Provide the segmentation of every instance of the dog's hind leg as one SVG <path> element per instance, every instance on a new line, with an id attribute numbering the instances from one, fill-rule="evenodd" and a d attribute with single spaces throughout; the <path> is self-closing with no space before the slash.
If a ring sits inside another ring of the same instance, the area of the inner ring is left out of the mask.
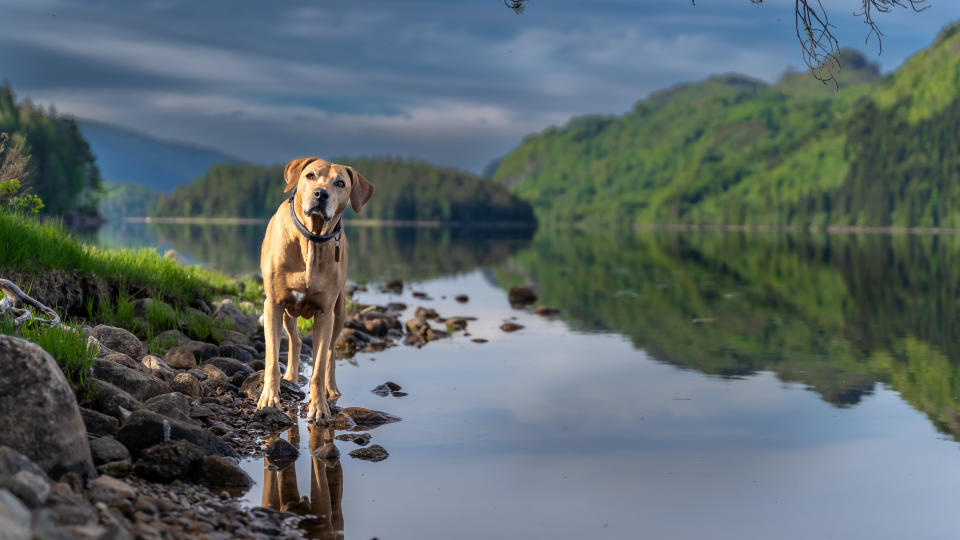
<path id="1" fill-rule="evenodd" d="M 307 421 L 312 421 L 319 424 L 331 418 L 327 397 L 327 388 L 325 363 L 331 344 L 330 337 L 332 333 L 335 316 L 329 312 L 323 313 L 317 312 L 315 315 L 312 335 L 314 348 L 313 352 L 314 368 L 310 383 L 310 394 Z"/>
<path id="2" fill-rule="evenodd" d="M 329 347 L 329 353 L 325 355 L 324 369 L 326 370 L 326 386 L 329 399 L 336 401 L 341 395 L 336 382 L 335 371 L 336 365 L 335 360 L 335 343 L 340 333 L 344 326 L 344 304 L 343 293 L 341 292 L 335 305 L 334 312 L 334 322 Z"/>
<path id="3" fill-rule="evenodd" d="M 287 333 L 289 342 L 287 365 L 283 378 L 296 384 L 298 382 L 300 354 L 302 343 L 302 339 L 297 324 L 297 318 L 292 316 L 284 311 L 283 316 L 283 326 Z"/>
<path id="4" fill-rule="evenodd" d="M 280 332 L 283 316 L 283 310 L 281 306 L 273 302 L 268 298 L 264 304 L 264 326 L 266 357 L 263 389 L 257 405 L 258 409 L 269 406 L 279 408 L 279 382 L 280 378 L 278 356 L 279 358 Z"/>

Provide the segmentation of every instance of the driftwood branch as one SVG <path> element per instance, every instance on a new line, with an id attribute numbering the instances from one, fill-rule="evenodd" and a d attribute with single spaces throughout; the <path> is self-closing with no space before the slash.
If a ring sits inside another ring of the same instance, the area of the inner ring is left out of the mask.
<path id="1" fill-rule="evenodd" d="M 54 310 L 38 301 L 25 293 L 15 284 L 9 280 L 0 278 L 0 290 L 5 294 L 4 298 L 0 302 L 0 315 L 9 311 L 15 315 L 14 324 L 18 330 L 24 323 L 33 318 L 33 314 L 29 309 L 17 307 L 20 303 L 26 304 L 33 307 L 45 315 L 47 319 L 38 318 L 38 322 L 54 327 L 60 326 L 61 320 L 59 316 Z"/>

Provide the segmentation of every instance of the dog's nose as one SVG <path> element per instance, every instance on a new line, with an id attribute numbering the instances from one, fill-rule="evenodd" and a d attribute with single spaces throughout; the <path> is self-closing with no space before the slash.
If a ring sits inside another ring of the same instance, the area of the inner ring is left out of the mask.
<path id="1" fill-rule="evenodd" d="M 314 194 L 316 198 L 320 201 L 326 201 L 329 197 L 329 193 L 327 190 L 323 189 L 317 189 L 319 190 L 315 190 Z"/>

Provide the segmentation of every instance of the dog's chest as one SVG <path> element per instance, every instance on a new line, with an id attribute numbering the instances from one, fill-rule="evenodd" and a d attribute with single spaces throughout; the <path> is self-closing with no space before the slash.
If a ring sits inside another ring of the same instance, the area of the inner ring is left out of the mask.
<path id="1" fill-rule="evenodd" d="M 313 283 L 309 283 L 305 275 L 294 275 L 288 277 L 285 292 L 281 298 L 281 303 L 291 315 L 309 317 L 315 314 L 323 314 L 332 308 L 337 298 L 338 290 L 336 276 L 325 276 L 326 279 L 318 280 Z"/>

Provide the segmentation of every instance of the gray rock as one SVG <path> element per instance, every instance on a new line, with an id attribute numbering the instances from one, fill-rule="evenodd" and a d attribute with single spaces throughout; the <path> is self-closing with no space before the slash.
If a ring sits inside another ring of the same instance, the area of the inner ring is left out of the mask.
<path id="1" fill-rule="evenodd" d="M 349 452 L 349 455 L 354 458 L 368 461 L 377 462 L 385 460 L 389 455 L 387 451 L 382 446 L 374 444 L 368 447 L 360 448 Z"/>
<path id="2" fill-rule="evenodd" d="M 98 325 L 93 330 L 92 335 L 100 341 L 105 346 L 114 351 L 123 353 L 135 359 L 139 359 L 148 353 L 147 347 L 133 334 L 125 329 L 104 325 Z"/>
<path id="3" fill-rule="evenodd" d="M 34 537 L 31 532 L 31 516 L 30 512 L 15 496 L 5 489 L 0 489 L 0 537 L 4 540 L 29 540 Z"/>
<path id="4" fill-rule="evenodd" d="M 253 354 L 243 347 L 232 344 L 222 344 L 218 349 L 220 357 L 233 358 L 247 364 L 254 359 Z"/>
<path id="5" fill-rule="evenodd" d="M 201 369 L 190 369 L 187 373 L 195 377 L 197 380 L 201 382 L 207 379 L 209 376 L 207 372 Z M 224 377 L 225 379 L 225 374 Z"/>
<path id="6" fill-rule="evenodd" d="M 242 372 L 248 374 L 253 373 L 254 370 L 247 364 L 236 359 L 221 357 L 214 357 L 204 361 L 203 365 L 211 365 L 220 369 L 228 378 L 233 376 L 236 372 Z"/>
<path id="7" fill-rule="evenodd" d="M 41 468 L 24 455 L 11 448 L 4 446 L 0 446 L 0 488 L 8 490 L 19 498 L 23 503 L 32 508 L 36 508 L 45 502 L 50 492 L 50 483 L 49 479 Z"/>
<path id="8" fill-rule="evenodd" d="M 233 394 L 238 394 L 241 390 L 228 381 L 221 379 L 211 379 L 201 382 L 201 394 L 206 397 L 215 397 L 230 393 Z"/>
<path id="9" fill-rule="evenodd" d="M 222 333 L 221 346 L 229 344 L 230 345 L 235 345 L 250 346 L 250 340 L 248 336 L 240 332 L 229 330 L 221 330 Z"/>
<path id="10" fill-rule="evenodd" d="M 256 333 L 258 328 L 258 317 L 254 315 L 247 316 L 231 300 L 224 300 L 214 311 L 213 316 L 215 320 L 231 320 L 237 331 L 249 336 Z"/>
<path id="11" fill-rule="evenodd" d="M 91 499 L 109 503 L 116 500 L 125 499 L 131 501 L 137 498 L 137 493 L 130 485 L 123 481 L 109 476 L 103 476 L 90 483 L 87 494 Z"/>
<path id="12" fill-rule="evenodd" d="M 88 434 L 100 437 L 106 435 L 113 435 L 119 428 L 119 421 L 113 417 L 87 408 L 79 407 L 80 414 Z"/>
<path id="13" fill-rule="evenodd" d="M 237 457 L 236 453 L 229 445 L 207 430 L 196 425 L 165 417 L 155 412 L 144 409 L 140 409 L 132 414 L 125 424 L 116 435 L 116 439 L 125 445 L 136 460 L 146 449 L 169 440 L 184 440 L 200 447 L 205 453 L 230 457 Z"/>
<path id="14" fill-rule="evenodd" d="M 188 370 L 197 367 L 197 361 L 194 352 L 182 346 L 177 346 L 169 349 L 164 356 L 163 361 L 171 367 L 175 369 L 184 369 Z"/>
<path id="15" fill-rule="evenodd" d="M 142 407 L 141 403 L 129 393 L 107 382 L 95 379 L 91 379 L 90 384 L 94 398 L 91 408 L 103 414 L 109 415 L 122 422 L 134 411 Z"/>
<path id="16" fill-rule="evenodd" d="M 249 373 L 247 373 L 242 371 L 238 371 L 229 378 L 229 382 L 238 388 L 242 385 Z"/>
<path id="17" fill-rule="evenodd" d="M 193 341 L 180 331 L 174 329 L 172 330 L 168 330 L 161 333 L 156 337 L 155 341 L 164 351 L 172 347 L 183 345 L 191 341 Z"/>
<path id="18" fill-rule="evenodd" d="M 122 478 L 130 474 L 132 467 L 131 463 L 128 461 L 115 461 L 106 463 L 97 467 L 97 471 L 102 475 L 113 476 L 111 477 Z"/>
<path id="19" fill-rule="evenodd" d="M 448 329 L 459 330 L 463 330 L 468 326 L 468 322 L 466 318 L 462 317 L 449 317 L 444 322 Z"/>
<path id="20" fill-rule="evenodd" d="M 218 346 L 212 344 L 198 341 L 192 341 L 192 340 L 180 345 L 181 348 L 192 353 L 196 359 L 201 360 L 216 357 L 219 352 Z"/>
<path id="21" fill-rule="evenodd" d="M 368 433 L 363 433 L 359 434 L 355 433 L 347 433 L 336 436 L 336 439 L 340 440 L 353 442 L 360 446 L 365 446 L 369 443 L 371 439 L 371 435 Z"/>
<path id="22" fill-rule="evenodd" d="M 171 440 L 151 447 L 145 450 L 142 455 L 134 464 L 132 470 L 133 474 L 151 482 L 168 483 L 178 479 L 193 480 L 199 476 L 200 464 L 206 454 L 202 448 L 185 440 Z"/>
<path id="23" fill-rule="evenodd" d="M 92 371 L 95 378 L 112 384 L 127 392 L 139 400 L 144 400 L 157 395 L 169 392 L 169 386 L 160 379 L 115 363 L 95 358 Z"/>
<path id="24" fill-rule="evenodd" d="M 254 412 L 254 420 L 268 427 L 276 429 L 281 429 L 292 426 L 295 422 L 288 417 L 283 411 L 273 407 L 265 407 Z"/>
<path id="25" fill-rule="evenodd" d="M 391 389 L 385 384 L 380 384 L 372 390 L 372 394 L 373 393 L 379 396 L 384 397 L 391 393 Z"/>
<path id="26" fill-rule="evenodd" d="M 202 392 L 201 389 L 200 381 L 195 377 L 189 373 L 178 373 L 169 384 L 172 391 L 181 393 L 187 396 L 194 397 L 200 397 Z"/>
<path id="27" fill-rule="evenodd" d="M 435 309 L 418 306 L 414 313 L 415 317 L 424 319 L 428 320 L 433 319 L 437 319 L 439 316 Z"/>
<path id="28" fill-rule="evenodd" d="M 207 378 L 216 379 L 227 380 L 228 378 L 227 374 L 223 370 L 217 366 L 211 363 L 209 364 L 205 362 L 199 369 L 206 374 Z"/>
<path id="29" fill-rule="evenodd" d="M 538 296 L 528 287 L 517 286 L 510 289 L 508 295 L 508 299 L 511 304 L 516 306 L 519 305 L 524 306 L 536 302 Z"/>
<path id="30" fill-rule="evenodd" d="M 116 363 L 137 371 L 143 372 L 147 371 L 143 364 L 133 359 L 124 353 L 116 352 L 115 351 L 98 357 L 104 360 L 114 362 Z"/>
<path id="31" fill-rule="evenodd" d="M 192 422 L 190 415 L 191 406 L 188 398 L 183 394 L 179 392 L 172 392 L 155 396 L 144 402 L 144 408 L 168 417 L 187 422 Z"/>
<path id="32" fill-rule="evenodd" d="M 358 407 L 349 407 L 342 410 L 341 412 L 352 419 L 358 426 L 368 427 L 401 421 L 402 418 L 384 412 Z"/>
<path id="33" fill-rule="evenodd" d="M 89 449 L 85 427 L 73 392 L 53 358 L 41 348 L 25 340 L 9 336 L 0 336 L 0 403 L 0 432 L 3 444 L 25 455 L 52 477 L 58 477 L 65 472 L 72 471 L 83 477 L 96 475 Z"/>
<path id="34" fill-rule="evenodd" d="M 299 451 L 296 446 L 281 438 L 277 438 L 266 447 L 265 454 L 266 458 L 272 463 L 279 465 L 284 465 L 294 461 L 299 457 Z"/>
<path id="35" fill-rule="evenodd" d="M 241 468 L 229 460 L 219 456 L 206 456 L 201 463 L 201 468 L 200 479 L 203 484 L 214 489 L 221 488 L 248 488 L 252 486 L 254 482 L 250 476 Z"/>
<path id="36" fill-rule="evenodd" d="M 258 400 L 263 389 L 264 371 L 261 370 L 250 374 L 245 380 L 240 389 L 241 394 L 255 401 Z M 306 393 L 298 386 L 292 382 L 280 379 L 280 395 L 290 397 L 300 401 L 306 397 Z"/>
<path id="37" fill-rule="evenodd" d="M 93 458 L 94 464 L 98 466 L 107 463 L 117 461 L 124 461 L 129 463 L 131 459 L 130 453 L 124 445 L 111 437 L 102 437 L 90 441 L 90 448 Z"/>
<path id="38" fill-rule="evenodd" d="M 500 329 L 505 332 L 510 333 L 524 328 L 524 326 L 513 322 L 507 321 L 500 325 Z"/>
<path id="39" fill-rule="evenodd" d="M 255 359 L 249 363 L 250 367 L 256 371 L 261 371 L 265 369 L 265 363 L 263 360 L 259 359 Z"/>

